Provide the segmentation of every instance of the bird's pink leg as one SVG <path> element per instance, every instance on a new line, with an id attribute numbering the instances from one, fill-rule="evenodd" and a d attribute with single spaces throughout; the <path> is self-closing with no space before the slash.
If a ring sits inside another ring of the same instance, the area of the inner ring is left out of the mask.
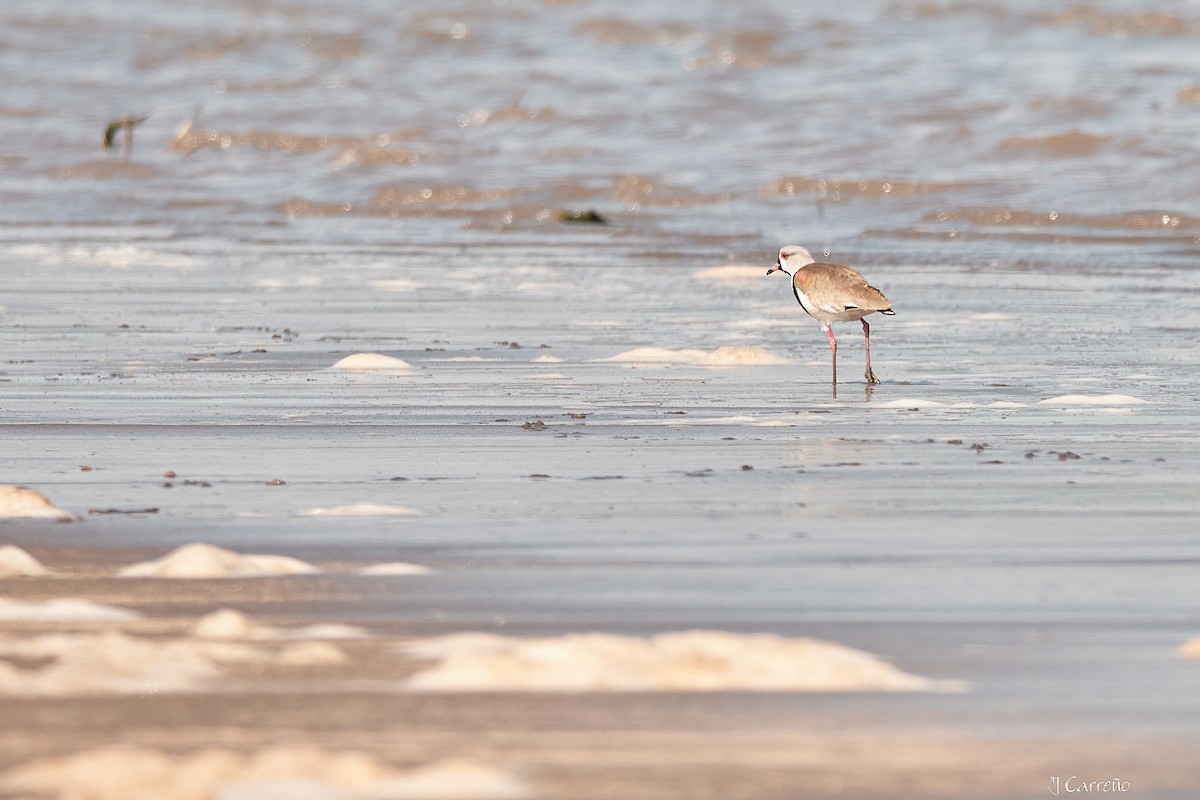
<path id="1" fill-rule="evenodd" d="M 863 328 L 866 354 L 866 368 L 865 377 L 868 384 L 876 384 L 881 383 L 872 371 L 870 360 L 869 326 L 865 318 L 860 320 Z"/>
<path id="2" fill-rule="evenodd" d="M 837 375 L 836 363 L 837 347 L 837 342 L 831 327 L 825 325 L 825 330 L 828 336 L 831 350 L 832 372 L 832 381 L 836 393 Z"/>

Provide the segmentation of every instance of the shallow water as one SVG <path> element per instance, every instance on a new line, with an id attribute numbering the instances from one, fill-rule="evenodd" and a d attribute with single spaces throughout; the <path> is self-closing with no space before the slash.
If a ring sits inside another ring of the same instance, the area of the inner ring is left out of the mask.
<path id="1" fill-rule="evenodd" d="M 1195 514 L 1200 498 L 1197 383 L 1200 115 L 1200 13 L 1193 3 L 1093 3 L 1056 11 L 1034 3 L 701 4 L 512 2 L 398 10 L 382 2 L 347 9 L 271 0 L 184 8 L 140 1 L 79 11 L 52 3 L 7 3 L 1 11 L 0 196 L 0 482 L 35 487 L 66 511 L 157 509 L 156 513 L 91 515 L 81 524 L 3 522 L 0 538 L 79 569 L 192 541 L 329 562 L 414 561 L 437 570 L 423 577 L 336 576 L 231 590 L 241 607 L 264 614 L 361 623 L 417 634 L 483 629 L 546 636 L 588 630 L 644 635 L 696 627 L 822 637 L 881 654 L 908 672 L 973 684 L 964 695 L 694 700 L 708 727 L 820 729 L 1029 738 L 1069 766 L 1082 735 L 1125 750 L 1141 797 L 1176 797 L 1200 777 L 1158 738 L 1197 742 L 1196 665 L 1174 651 L 1200 631 Z M 831 396 L 826 338 L 767 267 L 789 240 L 856 265 L 891 298 L 898 315 L 872 323 L 873 367 L 884 383 L 866 391 L 857 326 L 839 325 L 841 386 Z M 86 583 L 4 581 L 5 594 L 120 601 L 172 620 L 204 613 L 218 591 L 165 589 L 142 596 L 92 574 Z M 621 700 L 617 714 L 579 697 L 553 723 L 612 733 L 633 725 L 688 728 L 692 718 L 664 699 Z M 4 734 L 30 756 L 69 749 L 49 710 L 29 705 Z M 537 761 L 541 741 L 514 747 L 549 796 L 578 796 L 589 768 Z M 302 512 L 357 502 L 415 508 L 413 518 L 327 519 Z M 129 163 L 98 146 L 106 122 L 143 113 Z M 749 778 L 749 748 L 728 759 L 744 797 L 779 796 L 761 769 Z M 330 370 L 353 353 L 383 353 L 411 365 L 398 373 Z M 789 363 L 705 366 L 704 354 L 736 345 Z M 1023 764 L 995 797 L 1044 792 L 1043 766 Z M 952 771 L 927 796 L 959 796 L 980 786 Z M 499 698 L 444 724 L 514 715 Z M 675 350 L 670 364 L 613 359 L 642 348 Z M 561 223 L 558 212 L 592 208 L 610 225 Z M 638 787 L 636 760 L 625 756 L 622 786 Z M 178 735 L 201 746 L 210 718 Z M 356 731 L 385 725 L 366 713 Z"/>

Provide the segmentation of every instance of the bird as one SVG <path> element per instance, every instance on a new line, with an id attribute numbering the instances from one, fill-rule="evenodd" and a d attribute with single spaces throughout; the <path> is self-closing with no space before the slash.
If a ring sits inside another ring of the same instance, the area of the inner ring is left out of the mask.
<path id="1" fill-rule="evenodd" d="M 816 262 L 808 250 L 798 245 L 786 245 L 780 249 L 775 264 L 767 270 L 767 276 L 780 270 L 791 276 L 793 292 L 801 307 L 821 324 L 828 337 L 832 356 L 833 380 L 835 392 L 837 381 L 837 342 L 830 323 L 860 320 L 863 329 L 866 354 L 865 378 L 868 385 L 878 384 L 879 380 L 872 370 L 870 359 L 870 328 L 865 317 L 876 312 L 889 316 L 895 315 L 888 298 L 853 268 L 845 264 Z M 785 265 L 792 268 L 795 272 L 789 273 Z"/>

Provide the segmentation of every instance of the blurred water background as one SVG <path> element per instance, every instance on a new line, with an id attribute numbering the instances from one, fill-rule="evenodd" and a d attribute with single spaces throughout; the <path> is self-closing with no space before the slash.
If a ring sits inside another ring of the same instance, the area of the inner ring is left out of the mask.
<path id="1" fill-rule="evenodd" d="M 1135 261 L 1186 269 L 1200 234 L 1197 121 L 1200 116 L 1200 10 L 1194 2 L 861 2 L 646 3 L 543 1 L 340 4 L 275 0 L 179 5 L 152 1 L 68 3 L 15 0 L 0 10 L 0 70 L 6 86 L 0 106 L 0 207 L 8 238 L 37 238 L 39 227 L 130 225 L 129 236 L 217 237 L 224 241 L 402 242 L 409 245 L 458 245 L 508 239 L 580 241 L 557 220 L 558 209 L 594 209 L 612 220 L 615 234 L 668 251 L 762 259 L 785 240 L 873 261 L 1025 265 L 1060 270 L 1120 269 Z M 143 114 L 130 164 L 98 147 L 108 121 Z M 563 254 L 564 266 L 595 263 L 585 246 Z"/>

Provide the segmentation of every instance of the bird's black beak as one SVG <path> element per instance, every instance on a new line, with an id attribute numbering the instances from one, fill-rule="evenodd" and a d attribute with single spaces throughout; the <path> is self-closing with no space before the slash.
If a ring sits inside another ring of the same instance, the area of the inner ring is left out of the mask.
<path id="1" fill-rule="evenodd" d="M 767 270 L 766 274 L 768 276 L 777 271 L 781 271 L 782 269 L 781 264 L 777 261 L 774 265 Z"/>

